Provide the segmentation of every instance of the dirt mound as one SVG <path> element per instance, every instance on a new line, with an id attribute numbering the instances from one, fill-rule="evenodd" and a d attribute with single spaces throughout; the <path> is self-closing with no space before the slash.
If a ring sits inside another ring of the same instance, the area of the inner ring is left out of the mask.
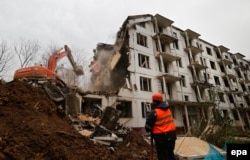
<path id="1" fill-rule="evenodd" d="M 71 127 L 71 122 L 47 95 L 42 88 L 19 81 L 12 81 L 8 83 L 0 83 L 0 159 L 15 159 L 19 160 L 24 159 L 49 160 L 79 160 L 92 160 L 96 159 L 101 160 L 124 160 L 133 159 L 138 160 L 149 159 L 150 147 L 143 139 L 141 135 L 133 130 L 125 136 L 123 142 L 116 144 L 113 148 L 95 143 L 88 138 L 81 135 Z"/>

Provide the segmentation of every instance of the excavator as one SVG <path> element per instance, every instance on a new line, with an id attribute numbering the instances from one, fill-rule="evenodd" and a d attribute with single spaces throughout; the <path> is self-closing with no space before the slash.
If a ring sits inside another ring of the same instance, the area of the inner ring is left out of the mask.
<path id="1" fill-rule="evenodd" d="M 41 78 L 50 79 L 54 79 L 59 78 L 56 72 L 56 70 L 57 62 L 64 57 L 67 56 L 71 64 L 76 75 L 83 75 L 83 67 L 76 64 L 76 63 L 73 58 L 70 48 L 66 45 L 62 48 L 58 50 L 51 55 L 48 60 L 48 64 L 47 68 L 39 65 L 22 68 L 15 71 L 14 75 L 14 79 L 20 79 L 24 78 L 29 79 L 37 79 Z M 64 52 L 63 50 L 64 48 Z"/>
<path id="2" fill-rule="evenodd" d="M 61 80 L 56 70 L 57 64 L 58 61 L 64 57 L 67 56 L 73 68 L 73 70 L 77 76 L 79 76 L 84 74 L 82 66 L 76 64 L 71 53 L 71 49 L 66 45 L 64 45 L 64 48 L 61 48 L 53 53 L 49 58 L 48 61 L 48 66 L 46 67 L 39 65 L 31 66 L 23 68 L 21 68 L 15 71 L 14 76 L 14 80 L 17 80 L 28 81 L 28 82 L 38 86 L 42 86 L 47 93 L 49 97 L 53 100 L 57 102 L 60 102 L 64 100 L 71 92 L 71 88 Z"/>

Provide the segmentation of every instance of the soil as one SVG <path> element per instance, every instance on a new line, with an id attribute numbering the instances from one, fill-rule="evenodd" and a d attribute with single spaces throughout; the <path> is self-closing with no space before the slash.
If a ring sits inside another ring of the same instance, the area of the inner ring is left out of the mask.
<path id="1" fill-rule="evenodd" d="M 122 142 L 117 143 L 113 147 L 102 145 L 93 141 L 87 137 L 83 136 L 72 127 L 70 119 L 57 106 L 47 95 L 43 89 L 22 81 L 12 81 L 7 83 L 0 82 L 0 160 L 58 160 L 140 160 L 148 160 L 150 157 L 150 146 L 143 138 L 141 134 L 133 130 L 126 134 Z"/>

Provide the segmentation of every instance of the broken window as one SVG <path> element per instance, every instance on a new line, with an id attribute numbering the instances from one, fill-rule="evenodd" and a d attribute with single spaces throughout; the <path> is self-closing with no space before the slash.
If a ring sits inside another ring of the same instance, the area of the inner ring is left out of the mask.
<path id="1" fill-rule="evenodd" d="M 234 103 L 234 99 L 232 95 L 230 94 L 228 94 L 228 98 L 230 103 Z"/>
<path id="2" fill-rule="evenodd" d="M 141 91 L 152 91 L 151 88 L 151 79 L 150 78 L 140 77 L 140 85 Z"/>
<path id="3" fill-rule="evenodd" d="M 132 89 L 130 80 L 128 79 L 130 78 L 125 78 L 126 81 L 123 87 L 123 88 Z"/>
<path id="4" fill-rule="evenodd" d="M 84 101 L 81 106 L 81 112 L 86 115 L 90 116 L 97 117 L 101 116 L 102 112 L 101 106 L 102 104 L 102 99 L 94 98 L 84 98 Z"/>
<path id="5" fill-rule="evenodd" d="M 131 118 L 132 116 L 132 105 L 131 101 L 119 101 L 119 103 L 116 107 L 116 109 L 121 111 L 122 112 L 120 117 L 123 118 Z"/>
<path id="6" fill-rule="evenodd" d="M 225 102 L 224 95 L 224 93 L 220 92 L 218 94 L 220 101 L 221 102 Z"/>
<path id="7" fill-rule="evenodd" d="M 146 27 L 146 23 L 145 22 L 141 22 L 139 23 L 138 24 L 138 25 L 144 28 Z"/>
<path id="8" fill-rule="evenodd" d="M 223 80 L 226 87 L 229 87 L 229 83 L 227 79 L 225 77 Z"/>
<path id="9" fill-rule="evenodd" d="M 211 61 L 210 60 L 210 65 L 212 69 L 216 70 L 215 62 Z"/>
<path id="10" fill-rule="evenodd" d="M 228 115 L 228 110 L 222 110 L 224 118 L 225 117 L 229 116 Z"/>
<path id="11" fill-rule="evenodd" d="M 219 51 L 217 50 L 215 50 L 216 55 L 218 59 L 221 59 L 221 56 Z"/>
<path id="12" fill-rule="evenodd" d="M 220 85 L 220 82 L 219 77 L 215 76 L 214 77 L 215 83 L 216 85 Z"/>
<path id="13" fill-rule="evenodd" d="M 141 106 L 142 116 L 144 119 L 151 110 L 151 104 L 148 102 L 141 102 Z"/>
<path id="14" fill-rule="evenodd" d="M 183 75 L 181 75 L 181 79 L 180 82 L 181 86 L 186 87 L 186 83 L 185 76 Z"/>
<path id="15" fill-rule="evenodd" d="M 175 40 L 173 43 L 173 48 L 178 50 L 179 48 L 178 40 Z"/>
<path id="16" fill-rule="evenodd" d="M 145 47 L 147 47 L 147 37 L 139 33 L 137 33 L 137 44 L 141 45 Z"/>
<path id="17" fill-rule="evenodd" d="M 212 53 L 211 48 L 207 47 L 206 46 L 206 50 L 208 55 L 212 55 Z"/>
<path id="18" fill-rule="evenodd" d="M 239 120 L 238 114 L 236 110 L 234 109 L 232 109 L 233 116 L 235 120 Z"/>
<path id="19" fill-rule="evenodd" d="M 177 60 L 177 62 L 179 67 L 183 68 L 182 62 L 181 58 Z"/>
<path id="20" fill-rule="evenodd" d="M 173 36 L 174 38 L 178 38 L 177 35 L 177 33 L 175 32 L 173 32 Z"/>
<path id="21" fill-rule="evenodd" d="M 139 64 L 140 67 L 146 68 L 150 68 L 149 60 L 149 56 L 144 55 L 140 54 L 138 54 Z"/>

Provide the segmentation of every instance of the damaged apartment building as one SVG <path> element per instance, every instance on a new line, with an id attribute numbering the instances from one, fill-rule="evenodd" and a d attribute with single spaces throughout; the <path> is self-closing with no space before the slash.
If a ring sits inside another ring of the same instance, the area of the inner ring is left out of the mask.
<path id="1" fill-rule="evenodd" d="M 190 29 L 181 29 L 173 25 L 173 21 L 158 14 L 154 15 L 146 14 L 144 15 L 128 16 L 117 33 L 117 38 L 115 43 L 111 45 L 109 44 L 99 43 L 94 51 L 94 58 L 90 66 L 92 74 L 91 80 L 92 82 L 91 89 L 99 93 L 103 92 L 105 94 L 90 94 L 85 97 L 85 102 L 101 106 L 111 106 L 122 111 L 119 123 L 143 131 L 146 115 L 151 109 L 151 97 L 153 92 L 161 92 L 164 96 L 164 100 L 168 103 L 172 110 L 177 127 L 178 134 L 183 134 L 187 132 L 190 127 L 195 128 L 199 127 L 201 120 L 207 120 L 213 118 L 212 108 L 218 109 L 223 116 L 229 116 L 233 121 L 233 126 L 238 128 L 244 131 L 249 125 L 250 121 L 249 117 L 250 113 L 249 109 L 250 103 L 250 73 L 249 66 L 250 62 L 244 59 L 244 55 L 240 53 L 231 53 L 228 48 L 222 45 L 215 45 L 200 38 L 201 35 Z"/>

